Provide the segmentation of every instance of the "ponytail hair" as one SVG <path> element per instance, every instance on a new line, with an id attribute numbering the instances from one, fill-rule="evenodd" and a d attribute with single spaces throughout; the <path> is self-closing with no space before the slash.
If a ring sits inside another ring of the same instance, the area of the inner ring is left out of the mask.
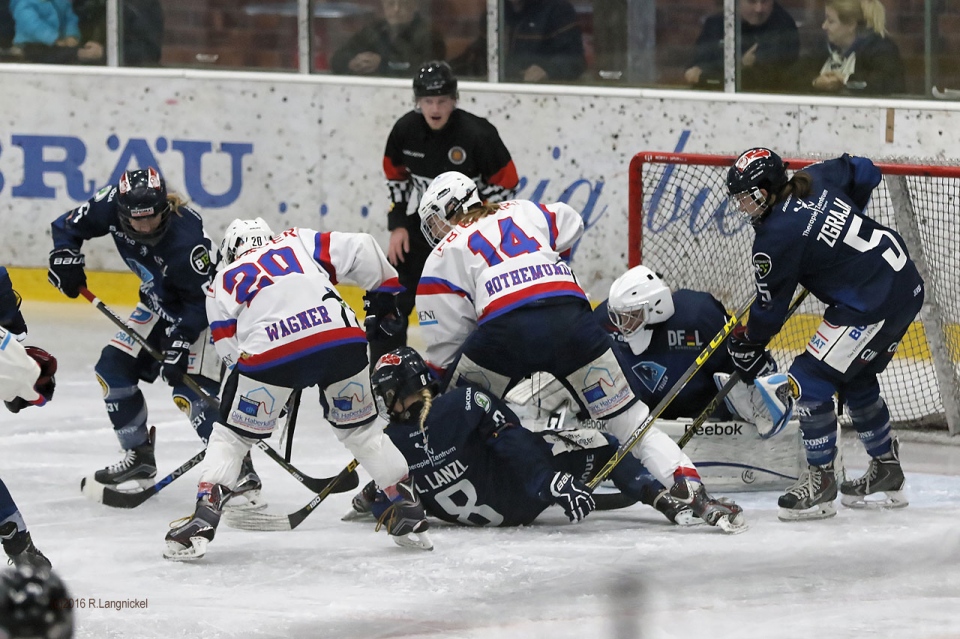
<path id="1" fill-rule="evenodd" d="M 866 26 L 882 37 L 887 37 L 885 7 L 879 0 L 861 0 L 861 6 Z"/>

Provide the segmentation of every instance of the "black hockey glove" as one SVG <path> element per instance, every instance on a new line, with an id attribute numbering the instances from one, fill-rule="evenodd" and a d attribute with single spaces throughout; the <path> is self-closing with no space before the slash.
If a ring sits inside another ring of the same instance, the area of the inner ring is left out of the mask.
<path id="1" fill-rule="evenodd" d="M 34 389 L 41 397 L 32 402 L 19 397 L 5 403 L 8 410 L 13 413 L 17 413 L 24 408 L 31 406 L 42 406 L 53 398 L 55 387 L 55 374 L 57 370 L 57 360 L 53 355 L 41 348 L 28 345 L 25 349 L 28 355 L 36 361 L 40 368 L 40 374 L 34 385 Z"/>
<path id="2" fill-rule="evenodd" d="M 392 337 L 402 332 L 406 325 L 406 318 L 403 317 L 396 304 L 396 295 L 392 293 L 376 292 L 367 292 L 363 297 L 363 305 L 365 313 L 364 326 L 368 342 Z"/>
<path id="3" fill-rule="evenodd" d="M 161 368 L 161 378 L 172 387 L 180 384 L 189 367 L 189 359 L 190 343 L 175 332 L 163 341 L 163 352 L 164 358 Z"/>
<path id="4" fill-rule="evenodd" d="M 80 294 L 80 289 L 86 287 L 86 279 L 84 269 L 85 262 L 83 254 L 75 249 L 67 248 L 53 249 L 49 255 L 49 262 L 48 281 L 63 293 L 70 298 L 77 298 Z"/>
<path id="5" fill-rule="evenodd" d="M 22 299 L 16 291 L 11 288 L 0 294 L 0 326 L 16 336 L 20 342 L 25 338 L 28 329 L 23 316 L 20 310 Z"/>
<path id="6" fill-rule="evenodd" d="M 561 506 L 571 522 L 579 522 L 595 509 L 595 501 L 589 488 L 569 473 L 557 472 L 550 481 L 549 489 L 555 503 Z"/>
<path id="7" fill-rule="evenodd" d="M 738 325 L 728 339 L 728 352 L 734 364 L 739 371 L 744 382 L 751 384 L 756 377 L 764 372 L 771 365 L 775 371 L 775 364 L 772 358 L 766 351 L 765 344 L 757 342 L 750 341 L 746 334 L 746 326 Z"/>

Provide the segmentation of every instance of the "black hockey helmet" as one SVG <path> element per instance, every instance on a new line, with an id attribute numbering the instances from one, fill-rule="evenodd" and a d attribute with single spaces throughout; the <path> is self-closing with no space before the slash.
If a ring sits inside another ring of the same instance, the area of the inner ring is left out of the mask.
<path id="1" fill-rule="evenodd" d="M 444 61 L 430 61 L 421 66 L 413 81 L 414 94 L 415 98 L 430 96 L 443 96 L 448 95 L 457 98 L 458 82 L 449 64 Z"/>
<path id="2" fill-rule="evenodd" d="M 133 240 L 150 245 L 156 244 L 164 235 L 169 226 L 170 205 L 164 180 L 155 168 L 150 167 L 146 169 L 126 171 L 121 177 L 118 185 L 117 202 L 121 226 L 126 234 Z M 154 231 L 147 233 L 138 232 L 131 226 L 131 220 L 151 217 L 156 215 L 160 215 L 160 223 Z"/>
<path id="3" fill-rule="evenodd" d="M 752 218 L 757 218 L 767 209 L 770 195 L 776 195 L 787 182 L 786 166 L 780 156 L 768 148 L 756 147 L 743 152 L 728 170 L 726 182 L 729 195 L 733 198 L 732 205 Z M 767 198 L 760 193 L 760 189 L 767 190 Z"/>
<path id="4" fill-rule="evenodd" d="M 375 364 L 371 377 L 372 391 L 380 414 L 387 419 L 391 416 L 400 417 L 403 413 L 394 410 L 396 401 L 401 400 L 428 387 L 435 392 L 435 382 L 431 372 L 418 352 L 411 347 L 403 346 L 384 355 Z"/>
<path id="5" fill-rule="evenodd" d="M 0 637 L 19 638 L 68 639 L 73 637 L 74 626 L 72 601 L 64 583 L 49 567 L 32 562 L 24 562 L 1 572 L 0 577 Z"/>

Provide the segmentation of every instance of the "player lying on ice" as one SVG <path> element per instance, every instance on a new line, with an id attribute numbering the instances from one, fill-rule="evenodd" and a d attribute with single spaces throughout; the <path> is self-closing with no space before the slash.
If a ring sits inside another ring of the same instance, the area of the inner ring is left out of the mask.
<path id="1" fill-rule="evenodd" d="M 426 263 L 417 294 L 418 313 L 432 321 L 421 321 L 428 366 L 455 386 L 474 384 L 500 399 L 518 381 L 535 372 L 549 372 L 562 382 L 576 399 L 579 409 L 604 422 L 603 428 L 621 441 L 628 441 L 649 415 L 649 408 L 632 391 L 615 356 L 608 335 L 595 321 L 586 295 L 565 261 L 584 229 L 581 215 L 564 203 L 542 204 L 521 200 L 484 205 L 477 194 L 477 185 L 464 174 L 449 172 L 439 175 L 426 190 L 419 209 L 424 234 L 435 246 Z M 631 451 L 674 496 L 689 505 L 710 524 L 737 532 L 746 525 L 739 507 L 725 506 L 708 495 L 692 462 L 667 435 L 652 425 Z"/>
<path id="2" fill-rule="evenodd" d="M 318 385 L 325 418 L 331 423 L 338 439 L 385 489 L 388 501 L 384 516 L 385 528 L 398 544 L 432 549 L 423 508 L 409 479 L 405 459 L 384 433 L 369 387 L 367 340 L 354 314 L 333 288 L 337 282 L 351 283 L 372 291 L 397 290 L 397 274 L 371 235 L 360 233 L 323 233 L 296 227 L 274 236 L 264 220 L 236 220 L 228 227 L 221 248 L 222 266 L 208 291 L 207 312 L 217 351 L 231 369 L 222 394 L 220 419 L 214 426 L 202 465 L 194 516 L 167 532 L 165 557 L 176 561 L 201 558 L 213 539 L 242 460 L 256 440 L 269 437 L 276 427 L 280 412 L 293 391 Z"/>
<path id="3" fill-rule="evenodd" d="M 427 513 L 445 521 L 472 526 L 513 526 L 529 524 L 552 504 L 561 505 L 570 521 L 580 521 L 594 509 L 594 499 L 585 484 L 615 452 L 619 444 L 614 437 L 594 429 L 534 433 L 524 428 L 516 414 L 501 400 L 472 386 L 462 386 L 437 396 L 437 385 L 422 357 L 413 348 L 403 347 L 385 355 L 377 362 L 370 380 L 380 413 L 390 418 L 386 433 L 406 457 L 409 470 Z M 684 502 L 676 498 L 633 457 L 628 455 L 613 471 L 612 478 L 618 489 L 657 509 L 672 522 L 682 526 L 701 524 L 700 512 L 708 519 L 739 510 L 734 504 L 714 502 L 705 505 Z M 372 481 L 354 498 L 352 510 L 343 519 L 355 519 L 367 514 L 378 516 L 388 502 Z"/>

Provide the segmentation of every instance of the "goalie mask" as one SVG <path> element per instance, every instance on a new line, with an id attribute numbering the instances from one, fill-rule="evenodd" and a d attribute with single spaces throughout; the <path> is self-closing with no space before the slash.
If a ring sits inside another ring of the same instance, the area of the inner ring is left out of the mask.
<path id="1" fill-rule="evenodd" d="M 26 562 L 4 571 L 0 577 L 0 637 L 18 638 L 71 639 L 74 629 L 73 606 L 69 605 L 70 595 L 60 578 L 49 567 L 33 562 Z"/>
<path id="2" fill-rule="evenodd" d="M 150 166 L 149 169 L 127 171 L 120 177 L 116 199 L 120 225 L 125 234 L 135 241 L 152 246 L 157 244 L 166 232 L 170 222 L 170 206 L 164 181 L 156 169 Z M 151 225 L 149 221 L 155 219 L 156 223 Z"/>
<path id="3" fill-rule="evenodd" d="M 421 229 L 430 246 L 436 246 L 454 226 L 449 222 L 452 217 L 482 203 L 478 195 L 477 185 L 467 176 L 454 170 L 440 174 L 433 180 L 421 199 L 418 211 L 421 219 Z"/>
<path id="4" fill-rule="evenodd" d="M 772 199 L 788 181 L 785 164 L 777 154 L 766 148 L 758 147 L 747 150 L 739 156 L 728 171 L 726 180 L 730 201 L 729 205 L 731 210 L 742 214 L 755 221 L 763 215 L 772 203 Z"/>
<path id="5" fill-rule="evenodd" d="M 630 345 L 635 354 L 643 353 L 649 344 L 652 332 L 646 329 L 648 325 L 664 322 L 671 318 L 675 311 L 671 290 L 650 268 L 641 265 L 632 268 L 615 280 L 611 286 L 607 303 L 608 318 Z"/>
<path id="6" fill-rule="evenodd" d="M 385 419 L 397 418 L 407 421 L 417 404 L 397 411 L 397 403 L 426 388 L 430 389 L 432 393 L 436 393 L 436 384 L 428 367 L 417 351 L 410 347 L 404 346 L 382 356 L 377 362 L 371 375 L 371 386 L 379 414 Z"/>
<path id="7" fill-rule="evenodd" d="M 252 250 L 265 246 L 273 236 L 273 232 L 265 221 L 259 217 L 252 220 L 245 220 L 235 219 L 226 230 L 224 238 L 220 246 L 221 265 L 229 265 L 244 254 Z"/>

